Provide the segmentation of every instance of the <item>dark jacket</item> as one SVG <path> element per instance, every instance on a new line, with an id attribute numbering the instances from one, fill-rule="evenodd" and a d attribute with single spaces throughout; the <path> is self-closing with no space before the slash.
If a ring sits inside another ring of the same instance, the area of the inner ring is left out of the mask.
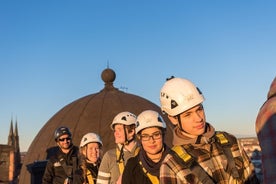
<path id="1" fill-rule="evenodd" d="M 133 157 L 128 160 L 123 173 L 122 178 L 122 184 L 151 184 L 153 183 L 149 178 L 146 173 L 147 172 L 151 174 L 152 176 L 156 176 L 159 181 L 159 173 L 161 164 L 166 155 L 170 152 L 170 148 L 165 145 L 164 146 L 164 150 L 162 154 L 161 160 L 159 162 L 155 163 L 149 159 L 146 155 L 145 151 L 141 148 L 139 153 L 137 156 Z"/>
<path id="2" fill-rule="evenodd" d="M 151 184 L 151 182 L 148 177 L 147 177 L 143 171 L 141 166 L 139 163 L 138 155 L 134 157 L 130 158 L 127 163 L 127 164 L 123 173 L 122 182 L 122 184 Z"/>
<path id="3" fill-rule="evenodd" d="M 89 178 L 93 180 L 94 184 L 96 184 L 97 177 L 98 173 L 98 169 L 99 169 L 100 162 L 99 162 L 95 165 L 91 163 L 87 163 L 86 161 L 85 166 L 86 164 L 86 168 L 87 170 L 85 175 L 83 169 L 82 170 L 80 166 L 79 165 L 78 169 L 75 174 L 74 183 L 72 184 L 90 184 L 90 182 Z M 89 175 L 91 176 L 88 176 Z"/>
<path id="4" fill-rule="evenodd" d="M 78 147 L 74 146 L 72 146 L 72 147 L 68 154 L 63 153 L 59 148 L 55 154 L 51 156 L 47 163 L 45 171 L 43 176 L 42 183 L 43 184 L 64 184 L 65 179 L 69 177 L 73 177 L 72 173 L 73 173 L 74 166 L 77 167 L 77 163 Z"/>

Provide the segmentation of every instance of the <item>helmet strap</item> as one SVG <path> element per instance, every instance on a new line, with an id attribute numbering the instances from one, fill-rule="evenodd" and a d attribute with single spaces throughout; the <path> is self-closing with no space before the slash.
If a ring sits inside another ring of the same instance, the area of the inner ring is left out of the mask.
<path id="1" fill-rule="evenodd" d="M 178 124 L 181 131 L 185 132 L 187 131 L 184 131 L 183 127 L 182 126 L 180 115 L 179 113 L 177 116 L 176 114 L 176 116 L 178 120 Z"/>
<path id="2" fill-rule="evenodd" d="M 124 161 L 124 144 L 123 144 L 120 150 L 120 153 L 118 159 L 115 161 L 118 163 L 122 161 L 120 160 Z"/>
<path id="3" fill-rule="evenodd" d="M 128 139 L 127 135 L 128 136 L 126 125 L 124 125 L 124 130 L 125 140 L 124 145 L 128 145 L 130 143 L 134 140 L 134 135 L 129 141 Z"/>
<path id="4" fill-rule="evenodd" d="M 133 141 L 134 140 L 134 136 L 132 139 L 126 141 L 125 144 L 126 145 L 127 145 Z"/>

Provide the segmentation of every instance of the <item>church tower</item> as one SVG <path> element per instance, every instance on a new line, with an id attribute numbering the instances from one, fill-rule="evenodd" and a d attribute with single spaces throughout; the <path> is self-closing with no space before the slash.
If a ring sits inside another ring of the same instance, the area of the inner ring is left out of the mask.
<path id="1" fill-rule="evenodd" d="M 4 182 L 5 183 L 10 183 L 17 184 L 18 182 L 18 178 L 20 173 L 21 167 L 21 157 L 19 143 L 19 137 L 18 132 L 17 121 L 16 120 L 15 129 L 14 129 L 13 125 L 13 121 L 11 118 L 10 128 L 8 138 L 8 143 L 5 145 L 0 145 L 0 183 Z"/>

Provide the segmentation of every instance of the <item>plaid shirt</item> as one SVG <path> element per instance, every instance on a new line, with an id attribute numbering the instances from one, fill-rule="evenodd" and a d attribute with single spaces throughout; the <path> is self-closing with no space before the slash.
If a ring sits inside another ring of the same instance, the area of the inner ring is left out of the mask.
<path id="1" fill-rule="evenodd" d="M 259 182 L 254 172 L 254 168 L 245 152 L 240 148 L 235 137 L 231 135 L 227 134 L 227 137 L 231 139 L 231 143 L 230 148 L 234 160 L 235 166 L 239 174 L 239 178 L 234 178 L 231 173 L 226 171 L 229 166 L 229 160 L 226 155 L 220 143 L 217 142 L 213 135 L 210 139 L 208 143 L 196 144 L 189 144 L 180 146 L 187 151 L 195 160 L 207 174 L 211 177 L 213 181 L 211 183 L 227 184 L 231 183 L 235 183 L 239 184 L 246 183 L 254 184 Z M 177 183 L 186 184 L 190 183 L 197 184 L 206 183 L 199 180 L 198 173 L 192 171 L 191 167 L 185 166 L 178 161 L 172 154 L 168 154 L 165 158 L 161 167 L 160 172 L 160 184 L 166 184 Z"/>
<path id="2" fill-rule="evenodd" d="M 256 119 L 256 131 L 262 152 L 262 159 L 263 175 L 264 183 L 270 184 L 274 183 L 275 184 L 276 182 L 276 127 L 276 76 L 271 84 L 267 97 L 267 100 L 260 109 L 258 115 Z"/>

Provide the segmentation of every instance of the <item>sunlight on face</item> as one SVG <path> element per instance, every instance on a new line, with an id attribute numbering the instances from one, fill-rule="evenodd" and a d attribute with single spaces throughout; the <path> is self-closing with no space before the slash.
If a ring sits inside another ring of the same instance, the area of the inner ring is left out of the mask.
<path id="1" fill-rule="evenodd" d="M 86 147 L 86 150 L 83 151 L 83 154 L 86 155 L 86 156 L 89 160 L 91 163 L 96 163 L 100 156 L 100 145 L 97 143 L 88 143 Z"/>
<path id="2" fill-rule="evenodd" d="M 145 129 L 141 131 L 140 138 L 143 148 L 146 152 L 149 157 L 150 158 L 161 151 L 163 147 L 163 137 L 162 132 L 159 128 L 155 127 L 151 127 L 149 128 L 145 128 Z"/>
<path id="3" fill-rule="evenodd" d="M 114 124 L 114 133 L 115 143 L 118 144 L 122 144 L 126 141 L 125 140 L 124 125 L 120 124 L 116 124 L 115 126 Z"/>
<path id="4" fill-rule="evenodd" d="M 69 135 L 65 134 L 65 135 L 60 136 L 57 141 L 57 143 L 62 150 L 68 150 L 71 146 L 72 143 L 71 138 Z"/>
<path id="5" fill-rule="evenodd" d="M 204 133 L 205 129 L 206 122 L 204 110 L 202 105 L 200 104 L 180 114 L 181 123 L 183 130 L 192 135 L 198 136 Z"/>

